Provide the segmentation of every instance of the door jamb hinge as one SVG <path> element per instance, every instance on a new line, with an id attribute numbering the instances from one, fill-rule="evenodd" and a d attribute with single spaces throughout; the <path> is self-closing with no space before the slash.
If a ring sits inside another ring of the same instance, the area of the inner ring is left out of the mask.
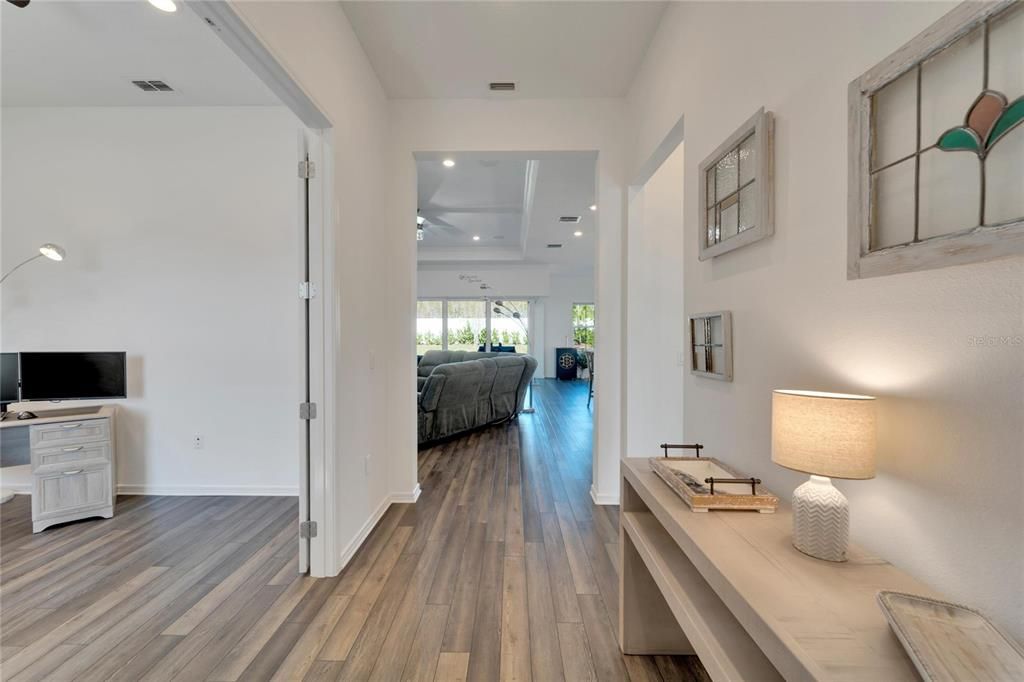
<path id="1" fill-rule="evenodd" d="M 317 414 L 317 407 L 315 402 L 304 402 L 299 404 L 299 417 L 303 420 L 311 420 L 316 418 Z"/>
<path id="2" fill-rule="evenodd" d="M 301 179 L 310 179 L 315 177 L 315 165 L 314 161 L 304 160 L 298 163 L 298 177 Z"/>
<path id="3" fill-rule="evenodd" d="M 317 537 L 317 523 L 314 521 L 300 521 L 299 536 L 303 539 L 309 539 Z"/>
<path id="4" fill-rule="evenodd" d="M 318 293 L 317 285 L 309 281 L 299 283 L 299 295 L 301 299 L 305 299 L 307 300 L 315 298 Z"/>

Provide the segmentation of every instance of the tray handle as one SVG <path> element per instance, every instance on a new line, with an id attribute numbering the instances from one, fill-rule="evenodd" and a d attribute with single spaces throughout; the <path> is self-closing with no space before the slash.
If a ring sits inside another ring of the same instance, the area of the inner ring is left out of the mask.
<path id="1" fill-rule="evenodd" d="M 701 450 L 705 447 L 700 443 L 686 444 L 679 444 L 663 443 L 659 445 L 664 451 L 664 458 L 669 456 L 668 449 L 691 449 L 696 451 L 696 457 L 700 458 L 701 454 Z"/>
<path id="2" fill-rule="evenodd" d="M 751 484 L 751 495 L 756 495 L 756 485 L 760 484 L 761 480 L 753 477 L 745 478 L 731 478 L 709 477 L 704 479 L 704 482 L 710 485 L 710 494 L 714 496 L 715 492 L 714 487 L 716 483 L 736 483 Z"/>

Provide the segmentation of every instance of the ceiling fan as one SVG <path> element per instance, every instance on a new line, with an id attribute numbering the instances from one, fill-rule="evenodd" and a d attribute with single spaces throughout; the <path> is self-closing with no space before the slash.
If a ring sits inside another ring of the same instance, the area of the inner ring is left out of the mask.
<path id="1" fill-rule="evenodd" d="M 6 0 L 11 4 L 16 6 L 20 8 L 23 8 L 30 4 L 30 0 Z"/>
<path id="2" fill-rule="evenodd" d="M 435 227 L 453 236 L 461 236 L 466 234 L 464 230 L 442 219 L 438 215 L 439 212 L 419 209 L 417 214 L 424 219 L 422 227 Z"/>

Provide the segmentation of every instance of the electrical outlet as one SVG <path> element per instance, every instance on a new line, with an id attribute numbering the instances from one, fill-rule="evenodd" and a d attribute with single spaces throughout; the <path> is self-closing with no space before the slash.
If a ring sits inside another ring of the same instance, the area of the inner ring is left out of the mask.
<path id="1" fill-rule="evenodd" d="M 197 450 L 203 449 L 204 445 L 204 438 L 202 434 L 195 434 L 192 441 L 193 443 L 193 448 Z"/>
<path id="2" fill-rule="evenodd" d="M 686 354 L 683 352 L 679 352 L 677 355 L 677 365 L 681 367 L 685 367 L 686 363 Z"/>

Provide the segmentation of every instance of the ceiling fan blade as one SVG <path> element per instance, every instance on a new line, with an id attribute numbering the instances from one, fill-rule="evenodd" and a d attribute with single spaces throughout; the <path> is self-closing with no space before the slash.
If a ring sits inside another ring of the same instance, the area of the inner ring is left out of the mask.
<path id="1" fill-rule="evenodd" d="M 451 228 L 460 229 L 448 222 L 438 217 L 439 216 L 435 213 L 420 210 L 420 215 L 425 219 L 427 223 L 438 226 Z"/>

